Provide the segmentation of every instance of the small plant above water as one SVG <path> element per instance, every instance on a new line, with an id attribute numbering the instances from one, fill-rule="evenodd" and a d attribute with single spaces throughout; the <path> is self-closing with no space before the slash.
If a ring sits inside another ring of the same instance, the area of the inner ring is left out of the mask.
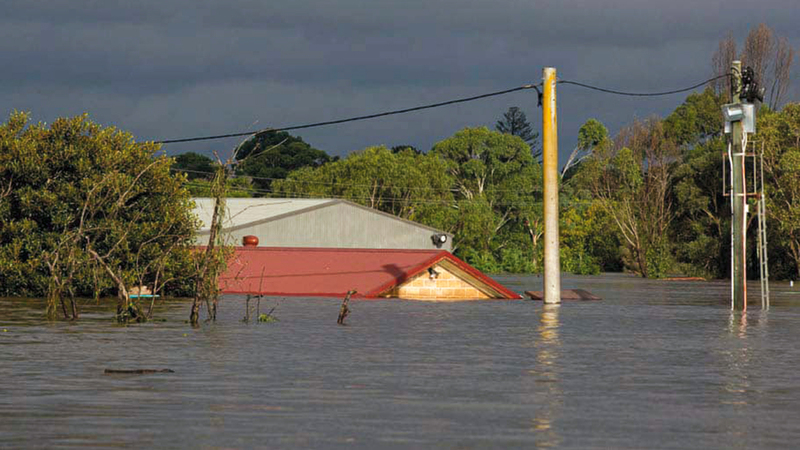
<path id="1" fill-rule="evenodd" d="M 277 318 L 271 315 L 266 313 L 263 313 L 258 316 L 258 322 L 265 323 L 271 323 L 276 322 L 279 320 Z"/>
<path id="2" fill-rule="evenodd" d="M 255 317 L 258 322 L 263 323 L 269 323 L 276 322 L 279 320 L 272 314 L 278 306 L 278 302 L 266 313 L 260 313 L 261 296 L 256 296 L 257 302 L 255 308 L 251 308 L 250 303 L 252 298 L 249 294 L 246 299 L 246 312 L 242 322 L 249 323 L 252 317 Z"/>

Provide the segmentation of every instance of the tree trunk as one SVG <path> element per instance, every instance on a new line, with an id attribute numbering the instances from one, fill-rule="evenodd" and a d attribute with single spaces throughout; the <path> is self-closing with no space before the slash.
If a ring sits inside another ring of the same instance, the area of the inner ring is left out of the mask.
<path id="1" fill-rule="evenodd" d="M 640 271 L 642 278 L 648 278 L 648 272 L 646 256 L 642 250 L 640 245 L 635 250 Z"/>
<path id="2" fill-rule="evenodd" d="M 69 316 L 66 303 L 60 292 L 59 294 L 60 298 L 60 302 L 61 304 L 64 317 L 65 320 L 69 320 Z"/>
<path id="3" fill-rule="evenodd" d="M 70 299 L 72 314 L 72 319 L 75 320 L 79 319 L 79 313 L 77 305 L 77 302 L 75 301 L 75 297 L 73 288 L 69 288 Z"/>
<path id="4" fill-rule="evenodd" d="M 794 240 L 790 239 L 790 247 L 793 258 L 795 262 L 797 274 L 798 276 L 798 280 L 800 280 L 800 243 Z"/>
<path id="5" fill-rule="evenodd" d="M 218 275 L 214 258 L 214 253 L 218 236 L 221 231 L 224 214 L 224 204 L 225 188 L 227 181 L 227 174 L 223 166 L 218 171 L 212 186 L 212 193 L 215 199 L 215 204 L 210 227 L 208 244 L 204 253 L 198 273 L 194 300 L 190 314 L 190 323 L 194 326 L 198 324 L 200 303 L 205 301 L 209 312 L 209 320 L 215 320 L 217 298 L 210 283 L 216 284 Z M 209 298 L 214 295 L 214 307 L 212 307 Z"/>
<path id="6" fill-rule="evenodd" d="M 199 322 L 199 313 L 200 305 L 199 298 L 195 295 L 192 306 L 190 316 L 190 324 L 193 326 L 197 326 Z"/>

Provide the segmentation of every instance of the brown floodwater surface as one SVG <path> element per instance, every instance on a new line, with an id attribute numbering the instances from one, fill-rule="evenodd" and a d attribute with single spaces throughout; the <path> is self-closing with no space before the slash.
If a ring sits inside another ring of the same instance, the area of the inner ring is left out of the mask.
<path id="1" fill-rule="evenodd" d="M 500 301 L 437 303 L 392 300 L 351 301 L 347 326 L 336 325 L 341 300 L 292 298 L 263 300 L 261 313 L 277 305 L 274 323 L 240 323 L 245 311 L 243 297 L 223 297 L 217 322 L 194 329 L 187 324 L 190 303 L 172 299 L 157 305 L 155 322 L 121 327 L 113 322 L 113 305 L 84 300 L 83 316 L 78 322 L 44 321 L 42 299 L 0 299 L 0 448 L 440 448 L 447 449 L 498 448 L 791 448 L 800 441 L 800 288 L 773 284 L 772 308 L 765 313 L 755 304 L 746 315 L 730 312 L 728 283 L 646 281 L 620 274 L 592 277 L 565 277 L 562 287 L 587 289 L 605 300 L 548 307 L 533 301 Z M 514 291 L 541 290 L 541 277 L 496 277 Z M 175 373 L 104 374 L 105 369 L 167 369 Z"/>

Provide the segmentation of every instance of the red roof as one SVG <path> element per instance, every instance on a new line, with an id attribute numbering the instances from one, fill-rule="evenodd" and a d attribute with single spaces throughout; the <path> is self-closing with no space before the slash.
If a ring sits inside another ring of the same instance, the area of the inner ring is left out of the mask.
<path id="1" fill-rule="evenodd" d="M 221 291 L 226 294 L 244 294 L 282 296 L 342 297 L 351 289 L 357 289 L 356 297 L 375 298 L 442 261 L 447 260 L 499 293 L 503 298 L 514 299 L 522 298 L 445 250 L 346 249 L 334 248 L 241 247 L 237 247 L 225 273 L 219 279 Z"/>

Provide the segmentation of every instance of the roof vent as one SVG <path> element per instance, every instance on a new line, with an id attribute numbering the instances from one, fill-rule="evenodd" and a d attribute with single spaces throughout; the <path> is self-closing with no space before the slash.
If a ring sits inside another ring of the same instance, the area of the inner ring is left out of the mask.
<path id="1" fill-rule="evenodd" d="M 248 247 L 254 247 L 258 246 L 259 242 L 259 240 L 256 236 L 252 235 L 248 235 L 243 237 L 242 242 L 243 246 Z"/>

